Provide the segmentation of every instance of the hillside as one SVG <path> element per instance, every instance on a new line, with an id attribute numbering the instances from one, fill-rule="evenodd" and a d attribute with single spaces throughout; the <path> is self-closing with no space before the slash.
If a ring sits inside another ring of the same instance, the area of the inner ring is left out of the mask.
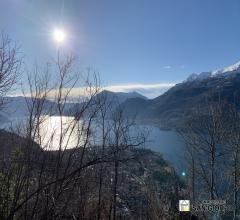
<path id="1" fill-rule="evenodd" d="M 118 177 L 116 197 L 117 201 L 117 207 L 116 214 L 118 218 L 129 219 L 158 219 L 164 216 L 164 219 L 178 215 L 177 204 L 184 188 L 182 181 L 176 173 L 174 169 L 163 159 L 161 155 L 150 150 L 139 148 L 125 150 L 123 157 L 126 159 L 118 161 Z M 48 182 L 51 182 L 54 174 L 55 176 L 55 165 L 58 161 L 58 151 L 44 152 L 34 143 L 15 134 L 1 130 L 0 133 L 0 154 L 1 166 L 5 173 L 1 174 L 0 178 L 2 182 L 0 189 L 7 188 L 11 194 L 11 196 L 2 189 L 0 194 L 3 201 L 10 205 L 14 202 L 15 195 L 13 194 L 13 190 L 16 184 L 16 180 L 26 181 L 26 175 L 31 179 L 29 191 L 33 192 L 38 189 L 40 181 L 48 186 Z M 72 179 L 71 175 L 59 184 L 65 184 L 59 188 L 61 197 L 53 203 L 59 207 L 65 206 L 67 197 L 70 205 L 60 212 L 61 219 L 69 218 L 74 214 L 79 220 L 78 204 L 83 204 L 85 212 L 85 219 L 96 219 L 99 191 L 100 174 L 102 183 L 101 194 L 101 215 L 103 219 L 107 219 L 109 212 L 109 207 L 112 207 L 113 180 L 116 172 L 114 158 L 110 158 L 109 162 L 101 164 L 86 165 L 90 162 L 95 160 L 93 159 L 102 152 L 98 147 L 93 147 L 86 150 L 85 157 L 82 166 L 87 168 L 81 169 L 81 176 L 79 175 L 77 179 Z M 69 149 L 63 155 L 61 165 L 59 172 L 63 175 L 64 168 L 71 164 L 69 172 L 75 173 L 78 169 L 80 159 L 82 155 L 82 148 L 78 149 Z M 46 211 L 44 207 L 46 194 L 43 188 L 36 198 L 41 198 L 38 202 L 38 215 L 44 219 Z M 69 197 L 69 188 L 77 186 L 81 187 L 81 192 L 75 190 L 70 193 L 71 197 Z M 24 189 L 18 189 L 20 196 L 18 205 L 22 201 L 24 194 Z M 31 208 L 35 200 L 29 200 L 28 204 Z M 22 172 L 23 167 L 25 176 L 18 176 L 18 172 Z M 10 173 L 9 182 L 5 182 L 5 177 Z M 21 216 L 24 212 L 20 209 L 16 216 Z M 6 203 L 0 202 L 0 208 Z M 50 187 L 45 189 L 51 190 L 51 183 Z M 61 187 L 65 187 L 63 191 L 61 191 Z"/>

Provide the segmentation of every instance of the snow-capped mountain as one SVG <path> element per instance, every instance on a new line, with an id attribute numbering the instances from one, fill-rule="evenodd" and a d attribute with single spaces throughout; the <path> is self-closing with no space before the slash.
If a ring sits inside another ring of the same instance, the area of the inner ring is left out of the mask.
<path id="1" fill-rule="evenodd" d="M 199 74 L 194 73 L 189 76 L 185 81 L 185 82 L 189 82 L 197 80 L 201 80 L 205 79 L 209 77 L 223 77 L 232 76 L 230 75 L 240 73 L 240 61 L 230 66 L 226 67 L 225 68 L 212 71 L 207 72 L 203 72 Z"/>
<path id="2" fill-rule="evenodd" d="M 214 71 L 213 70 L 212 75 L 221 75 L 227 73 L 240 73 L 240 61 L 232 65 L 219 70 Z"/>

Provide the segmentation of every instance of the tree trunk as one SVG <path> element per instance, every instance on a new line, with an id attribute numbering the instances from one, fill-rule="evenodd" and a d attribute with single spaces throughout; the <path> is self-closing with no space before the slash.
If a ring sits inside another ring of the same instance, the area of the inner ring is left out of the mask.
<path id="1" fill-rule="evenodd" d="M 234 161 L 234 213 L 233 220 L 236 220 L 237 218 L 237 207 L 238 203 L 237 199 L 238 195 L 236 194 L 238 194 L 237 185 L 237 158 L 235 158 Z"/>
<path id="2" fill-rule="evenodd" d="M 102 174 L 103 170 L 103 166 L 101 163 L 100 167 L 101 165 L 100 170 L 99 183 L 98 198 L 98 207 L 97 216 L 97 220 L 100 220 L 101 218 L 101 201 L 102 185 L 102 181 L 103 179 Z"/>
<path id="3" fill-rule="evenodd" d="M 116 206 L 117 200 L 117 191 L 118 175 L 118 170 L 119 162 L 117 161 L 115 161 L 115 167 L 114 165 L 115 170 L 114 183 L 113 195 L 114 193 L 113 198 L 113 220 L 116 220 L 116 208 L 117 204 Z"/>
<path id="4" fill-rule="evenodd" d="M 192 159 L 192 200 L 195 201 L 195 161 L 196 160 Z"/>
<path id="5" fill-rule="evenodd" d="M 214 174 L 215 158 L 215 147 L 214 145 L 210 148 L 212 148 L 211 151 L 211 155 L 210 170 L 210 176 L 211 174 L 210 179 L 210 199 L 213 200 L 214 198 Z"/>

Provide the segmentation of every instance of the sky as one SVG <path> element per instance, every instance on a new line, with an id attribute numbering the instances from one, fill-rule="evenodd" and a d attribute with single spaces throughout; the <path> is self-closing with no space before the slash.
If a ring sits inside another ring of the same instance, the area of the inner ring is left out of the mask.
<path id="1" fill-rule="evenodd" d="M 53 38 L 52 34 L 55 28 L 62 28 L 66 33 L 66 40 L 61 46 L 60 50 L 77 56 L 79 69 L 89 68 L 99 72 L 103 85 L 114 91 L 138 91 L 151 98 L 158 96 L 164 91 L 175 84 L 185 80 L 190 74 L 217 69 L 230 65 L 240 60 L 240 46 L 239 42 L 240 36 L 240 0 L 234 0 L 50 0 L 0 0 L 0 29 L 7 33 L 10 37 L 20 43 L 24 56 L 24 61 L 30 66 L 36 63 L 42 65 L 55 59 L 59 48 Z"/>

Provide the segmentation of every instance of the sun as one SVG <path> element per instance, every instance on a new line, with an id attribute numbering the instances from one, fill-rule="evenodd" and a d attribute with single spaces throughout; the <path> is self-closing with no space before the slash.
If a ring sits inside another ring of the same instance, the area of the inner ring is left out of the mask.
<path id="1" fill-rule="evenodd" d="M 53 33 L 53 37 L 56 42 L 59 43 L 63 43 L 66 39 L 66 34 L 64 30 L 62 29 L 55 29 Z"/>

